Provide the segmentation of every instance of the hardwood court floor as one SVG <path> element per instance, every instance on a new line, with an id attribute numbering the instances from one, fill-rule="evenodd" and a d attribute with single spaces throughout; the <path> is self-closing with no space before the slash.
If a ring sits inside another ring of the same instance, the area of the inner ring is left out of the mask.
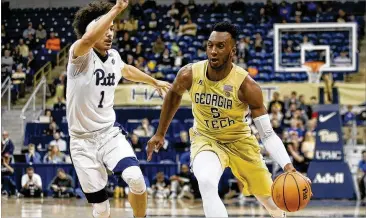
<path id="1" fill-rule="evenodd" d="M 1 217 L 6 218 L 87 218 L 91 217 L 91 207 L 85 200 L 75 199 L 58 199 L 46 198 L 42 199 L 6 198 L 2 197 L 1 210 Z M 293 213 L 289 213 L 287 217 L 366 217 L 366 206 L 362 206 L 355 201 L 319 201 L 313 200 L 307 208 L 299 212 Z M 200 200 L 191 201 L 187 200 L 163 200 L 149 199 L 148 208 L 148 217 L 204 217 L 202 208 L 202 204 Z M 249 199 L 244 202 L 235 200 L 225 201 L 226 206 L 231 217 L 269 217 L 264 209 L 257 204 L 254 199 Z M 111 198 L 111 218 L 132 217 L 132 211 L 128 202 L 124 199 L 116 200 Z"/>

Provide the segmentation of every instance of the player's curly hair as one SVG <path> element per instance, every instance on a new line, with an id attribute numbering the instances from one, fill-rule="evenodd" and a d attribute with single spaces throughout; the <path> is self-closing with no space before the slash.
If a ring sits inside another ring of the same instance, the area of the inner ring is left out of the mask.
<path id="1" fill-rule="evenodd" d="M 78 10 L 75 15 L 73 25 L 74 31 L 77 36 L 77 38 L 80 38 L 85 34 L 87 25 L 93 20 L 109 12 L 113 6 L 113 4 L 109 2 L 102 0 L 98 0 L 100 1 L 95 1 L 90 3 L 86 6 Z"/>
<path id="2" fill-rule="evenodd" d="M 226 32 L 230 33 L 230 34 L 235 41 L 237 39 L 238 31 L 237 27 L 229 22 L 225 21 L 224 21 L 215 24 L 212 31 L 222 32 Z"/>

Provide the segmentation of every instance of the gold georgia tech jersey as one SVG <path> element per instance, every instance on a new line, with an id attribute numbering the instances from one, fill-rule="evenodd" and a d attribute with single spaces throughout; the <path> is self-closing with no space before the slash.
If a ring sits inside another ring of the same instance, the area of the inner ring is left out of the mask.
<path id="1" fill-rule="evenodd" d="M 238 91 L 243 81 L 248 74 L 244 69 L 234 64 L 232 69 L 228 76 L 219 81 L 211 81 L 206 76 L 208 61 L 206 60 L 192 64 L 192 70 L 193 78 L 191 88 L 189 92 L 192 100 L 192 110 L 194 118 L 194 124 L 193 129 L 198 133 L 209 138 L 219 141 L 223 143 L 232 142 L 251 135 L 251 130 L 249 126 L 245 121 L 245 117 L 248 111 L 248 105 L 240 101 L 238 97 Z"/>

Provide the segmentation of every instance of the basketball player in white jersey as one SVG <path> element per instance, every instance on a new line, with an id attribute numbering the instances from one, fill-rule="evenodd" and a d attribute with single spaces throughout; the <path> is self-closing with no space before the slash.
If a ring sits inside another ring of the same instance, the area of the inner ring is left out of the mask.
<path id="1" fill-rule="evenodd" d="M 76 13 L 73 27 L 79 39 L 70 47 L 67 74 L 67 115 L 70 137 L 70 153 L 83 191 L 89 203 L 93 205 L 93 217 L 98 218 L 110 217 L 110 206 L 105 188 L 108 177 L 106 168 L 117 175 L 121 175 L 124 180 L 129 186 L 130 190 L 128 198 L 135 217 L 145 217 L 147 200 L 145 180 L 138 165 L 138 161 L 130 145 L 126 139 L 125 132 L 120 125 L 115 124 L 116 116 L 113 109 L 114 101 L 114 92 L 121 77 L 132 81 L 146 83 L 152 85 L 162 94 L 170 88 L 170 83 L 156 80 L 132 66 L 125 64 L 117 51 L 111 48 L 114 32 L 113 21 L 128 5 L 128 0 L 117 0 L 115 5 L 102 1 L 97 1 L 89 4 Z"/>

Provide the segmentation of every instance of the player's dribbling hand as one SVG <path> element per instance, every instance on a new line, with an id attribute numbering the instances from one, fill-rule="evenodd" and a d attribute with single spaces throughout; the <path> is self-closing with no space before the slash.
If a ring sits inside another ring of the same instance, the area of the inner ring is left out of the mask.
<path id="1" fill-rule="evenodd" d="M 160 148 L 164 145 L 164 140 L 165 140 L 164 136 L 161 136 L 155 135 L 148 141 L 147 156 L 147 161 L 150 161 L 152 158 L 153 151 L 158 152 Z"/>
<path id="2" fill-rule="evenodd" d="M 128 3 L 129 5 L 129 0 L 117 0 L 116 2 L 116 6 L 122 7 L 121 8 L 123 11 L 126 7 L 127 9 Z"/>
<path id="3" fill-rule="evenodd" d="M 171 84 L 167 82 L 158 80 L 156 80 L 156 84 L 155 82 L 154 86 L 158 92 L 161 97 L 165 97 L 166 94 L 171 87 Z"/>
<path id="4" fill-rule="evenodd" d="M 310 179 L 307 177 L 296 171 L 296 170 L 292 164 L 290 163 L 284 166 L 284 170 L 286 173 L 289 172 L 294 172 L 298 173 L 303 177 L 304 177 L 305 180 L 310 184 L 312 183 Z"/>

